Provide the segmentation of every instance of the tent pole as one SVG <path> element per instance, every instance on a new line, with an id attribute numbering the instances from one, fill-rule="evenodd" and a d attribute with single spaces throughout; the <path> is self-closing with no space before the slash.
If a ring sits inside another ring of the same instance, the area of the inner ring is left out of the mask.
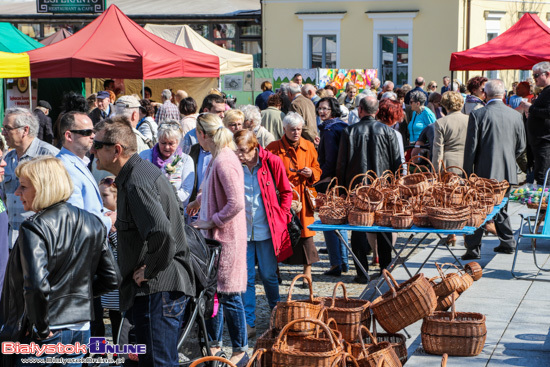
<path id="1" fill-rule="evenodd" d="M 450 86 L 450 90 L 453 91 L 454 77 L 454 71 L 451 70 L 451 77 Z"/>
<path id="2" fill-rule="evenodd" d="M 142 79 L 142 99 L 146 98 L 145 97 L 144 92 L 145 85 L 144 84 L 144 79 Z"/>
<path id="3" fill-rule="evenodd" d="M 31 76 L 29 76 L 29 106 L 30 106 L 29 109 L 30 110 L 32 111 L 32 83 Z"/>

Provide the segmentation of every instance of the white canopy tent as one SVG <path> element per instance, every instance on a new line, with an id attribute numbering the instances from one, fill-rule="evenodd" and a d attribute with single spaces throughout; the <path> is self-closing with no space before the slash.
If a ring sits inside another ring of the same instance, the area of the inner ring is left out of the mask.
<path id="1" fill-rule="evenodd" d="M 228 50 L 213 43 L 200 35 L 187 25 L 166 25 L 146 24 L 144 28 L 157 36 L 175 44 L 181 46 L 197 51 L 217 56 L 219 57 L 220 65 L 220 74 L 230 74 L 254 69 L 253 68 L 253 56 Z"/>

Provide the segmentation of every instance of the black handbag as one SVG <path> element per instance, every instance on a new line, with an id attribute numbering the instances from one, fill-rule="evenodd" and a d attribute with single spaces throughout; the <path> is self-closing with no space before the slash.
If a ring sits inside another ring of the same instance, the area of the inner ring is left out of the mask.
<path id="1" fill-rule="evenodd" d="M 299 218 L 295 211 L 292 209 L 290 209 L 291 216 L 292 216 L 290 221 L 287 225 L 287 227 L 291 243 L 293 249 L 298 245 L 300 240 L 303 227 Z M 280 196 L 279 191 L 276 184 L 269 159 L 267 159 L 267 165 L 269 169 L 273 182 L 273 186 L 274 186 L 279 204 L 280 206 Z"/>

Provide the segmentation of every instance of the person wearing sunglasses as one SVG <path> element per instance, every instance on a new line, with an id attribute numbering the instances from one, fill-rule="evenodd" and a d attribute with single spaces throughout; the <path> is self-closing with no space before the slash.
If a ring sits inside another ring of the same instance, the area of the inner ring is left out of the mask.
<path id="1" fill-rule="evenodd" d="M 5 111 L 5 115 L 3 123 L 2 134 L 6 141 L 6 143 L 11 150 L 5 155 L 5 160 L 7 164 L 5 171 L 5 176 L 2 189 L 6 197 L 6 204 L 8 213 L 10 226 L 9 228 L 10 248 L 13 246 L 18 236 L 17 232 L 22 222 L 27 218 L 32 215 L 31 211 L 25 210 L 20 200 L 15 196 L 15 192 L 19 184 L 19 180 L 15 174 L 16 167 L 21 163 L 42 155 L 56 155 L 60 152 L 57 148 L 36 138 L 39 128 L 39 124 L 37 119 L 28 109 L 18 108 L 10 108 Z"/>
<path id="2" fill-rule="evenodd" d="M 169 120 L 160 125 L 158 131 L 159 142 L 152 148 L 139 153 L 141 158 L 151 162 L 161 170 L 175 188 L 182 203 L 186 207 L 194 185 L 195 177 L 194 163 L 190 156 L 182 152 L 180 144 L 182 137 L 181 127 L 178 121 L 173 120 Z"/>
<path id="3" fill-rule="evenodd" d="M 139 157 L 137 153 L 137 142 L 131 126 L 125 118 L 116 117 L 111 121 L 104 121 L 96 125 L 97 130 L 91 151 L 97 158 L 97 168 L 105 170 L 116 176 L 117 195 L 117 239 L 118 261 L 123 281 L 120 287 L 120 308 L 135 326 L 136 344 L 145 344 L 147 353 L 139 356 L 140 365 L 151 366 L 172 366 L 178 364 L 178 356 L 177 345 L 180 329 L 184 323 L 185 309 L 190 296 L 195 294 L 193 271 L 182 219 L 181 204 L 173 187 L 161 171 L 155 166 Z"/>

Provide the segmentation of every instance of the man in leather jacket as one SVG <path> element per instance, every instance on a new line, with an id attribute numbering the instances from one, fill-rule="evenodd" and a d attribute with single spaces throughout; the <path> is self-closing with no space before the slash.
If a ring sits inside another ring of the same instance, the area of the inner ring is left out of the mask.
<path id="1" fill-rule="evenodd" d="M 61 343 L 68 344 L 88 344 L 90 334 L 90 322 L 93 318 L 92 299 L 118 288 L 120 277 L 114 256 L 105 243 L 106 229 L 99 218 L 66 202 L 72 191 L 72 183 L 62 163 L 56 158 L 43 156 L 22 164 L 16 171 L 21 182 L 16 194 L 21 197 L 25 209 L 37 213 L 22 222 L 18 240 L 9 257 L 2 297 L 2 306 L 0 310 L 0 341 L 20 342 L 24 344 L 34 342 L 40 345 Z M 53 184 L 50 180 L 50 175 L 59 179 L 58 188 L 50 190 L 36 190 L 44 185 Z M 30 186 L 37 191 L 30 201 L 28 194 L 21 194 Z M 2 365 L 10 365 L 9 355 L 1 355 Z M 77 357 L 83 354 L 78 352 L 69 357 Z M 26 357 L 19 354 L 18 358 Z M 36 167 L 42 165 L 42 169 Z"/>
<path id="2" fill-rule="evenodd" d="M 378 99 L 374 96 L 369 96 L 362 99 L 357 107 L 358 115 L 361 119 L 358 123 L 352 125 L 343 130 L 340 141 L 336 173 L 339 183 L 347 188 L 354 176 L 372 170 L 379 176 L 386 170 L 397 171 L 401 164 L 399 146 L 396 135 L 391 128 L 375 119 L 378 108 Z M 351 243 L 353 252 L 360 261 L 364 268 L 368 270 L 367 247 L 366 233 L 352 231 Z M 391 248 L 385 235 L 378 234 L 378 240 L 380 263 L 380 269 L 385 268 L 391 261 Z M 367 279 L 358 269 L 358 275 L 355 279 L 355 282 L 366 283 Z"/>

